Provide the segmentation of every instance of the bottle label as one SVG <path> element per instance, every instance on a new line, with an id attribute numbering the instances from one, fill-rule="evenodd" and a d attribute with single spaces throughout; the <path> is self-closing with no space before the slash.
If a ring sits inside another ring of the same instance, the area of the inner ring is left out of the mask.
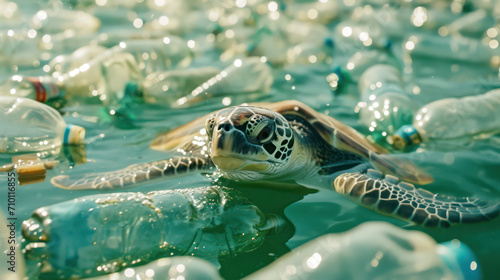
<path id="1" fill-rule="evenodd" d="M 60 97 L 63 93 L 60 89 L 55 83 L 51 82 L 42 82 L 42 81 L 41 77 L 27 77 L 27 79 L 33 86 L 35 90 L 36 94 L 36 101 L 43 103 L 47 103 L 45 102 L 52 99 Z"/>

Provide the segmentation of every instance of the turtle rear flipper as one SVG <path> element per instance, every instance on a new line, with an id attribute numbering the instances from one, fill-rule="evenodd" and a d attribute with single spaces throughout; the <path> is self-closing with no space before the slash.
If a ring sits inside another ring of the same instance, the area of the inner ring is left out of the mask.
<path id="1" fill-rule="evenodd" d="M 199 172 L 210 169 L 214 166 L 209 158 L 191 157 L 174 157 L 169 159 L 138 164 L 134 164 L 122 169 L 114 171 L 90 174 L 78 177 L 78 176 L 59 175 L 52 178 L 51 183 L 57 187 L 65 189 L 77 190 L 92 189 L 117 189 L 133 187 L 141 183 L 151 180 L 162 178 L 170 178 L 174 176 L 186 174 L 192 172 Z"/>
<path id="2" fill-rule="evenodd" d="M 398 182 L 397 178 L 387 174 L 384 179 L 381 172 L 369 169 L 366 174 L 356 173 L 346 173 L 341 175 L 336 178 L 333 184 L 336 191 L 363 206 L 377 212 L 427 227 L 438 227 L 447 228 L 452 224 L 481 222 L 489 220 L 497 216 L 500 211 L 500 205 L 498 202 L 494 203 L 474 198 L 465 197 L 461 198 L 448 197 L 431 193 L 423 189 L 417 189 L 411 184 L 403 182 Z"/>

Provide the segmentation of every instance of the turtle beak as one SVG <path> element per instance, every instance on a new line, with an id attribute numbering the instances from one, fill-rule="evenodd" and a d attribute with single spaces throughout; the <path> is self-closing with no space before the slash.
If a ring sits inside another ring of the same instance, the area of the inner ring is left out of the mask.
<path id="1" fill-rule="evenodd" d="M 211 155 L 213 161 L 221 170 L 245 170 L 245 166 L 249 165 L 248 167 L 252 166 L 252 170 L 262 171 L 268 168 L 268 164 L 265 162 L 268 160 L 268 156 L 263 152 L 261 147 L 248 142 L 243 132 L 239 131 L 229 124 L 222 124 L 215 130 L 212 138 Z M 261 165 L 258 164 L 260 161 Z"/>

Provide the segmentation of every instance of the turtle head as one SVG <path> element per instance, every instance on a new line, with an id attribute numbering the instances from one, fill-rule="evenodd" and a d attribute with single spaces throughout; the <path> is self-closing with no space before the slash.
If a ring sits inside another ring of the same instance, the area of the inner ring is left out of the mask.
<path id="1" fill-rule="evenodd" d="M 259 180 L 278 176 L 288 169 L 294 146 L 294 134 L 288 122 L 282 115 L 266 109 L 255 107 L 238 106 L 225 109 L 209 117 L 206 122 L 206 130 L 211 142 L 211 149 L 210 153 L 213 161 L 225 177 L 236 180 Z"/>

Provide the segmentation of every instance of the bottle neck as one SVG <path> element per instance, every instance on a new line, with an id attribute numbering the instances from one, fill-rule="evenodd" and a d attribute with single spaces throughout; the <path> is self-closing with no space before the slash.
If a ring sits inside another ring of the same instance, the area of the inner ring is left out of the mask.
<path id="1" fill-rule="evenodd" d="M 43 76 L 41 77 L 27 77 L 25 78 L 28 82 L 32 84 L 34 90 L 36 95 L 35 100 L 42 103 L 47 103 L 55 100 L 64 98 L 65 93 L 57 83 L 57 80 L 51 77 L 47 76 Z"/>

